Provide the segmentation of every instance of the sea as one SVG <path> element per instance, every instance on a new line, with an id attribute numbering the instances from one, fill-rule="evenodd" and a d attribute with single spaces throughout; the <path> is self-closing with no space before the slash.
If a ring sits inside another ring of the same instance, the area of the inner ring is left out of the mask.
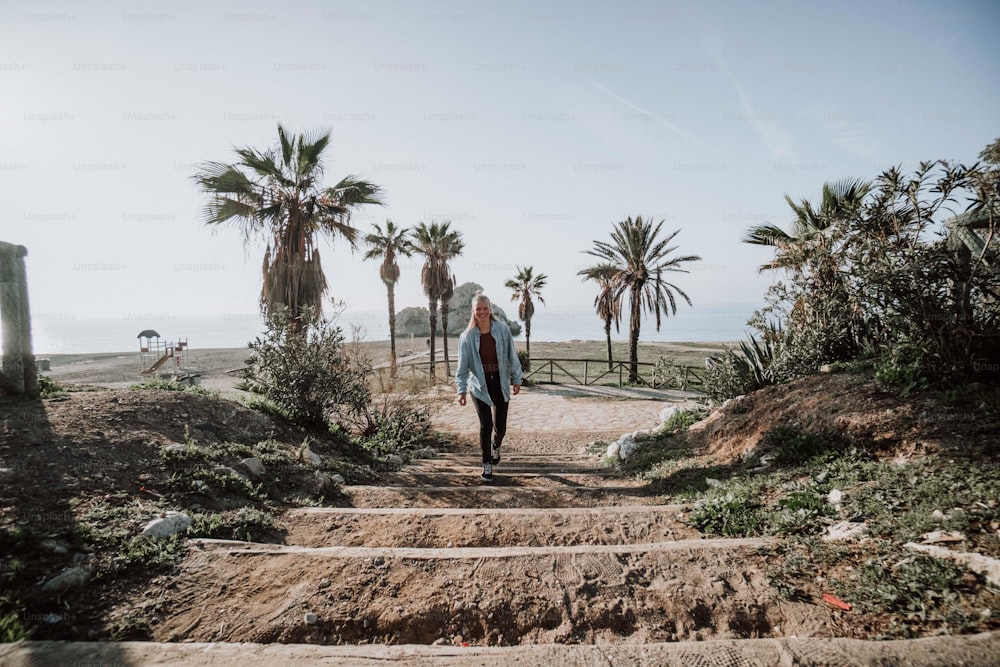
<path id="1" fill-rule="evenodd" d="M 152 319 L 120 318 L 87 319 L 68 316 L 32 319 L 33 347 L 36 355 L 109 353 L 138 351 L 140 332 L 152 329 L 165 341 L 186 341 L 189 349 L 228 348 L 243 347 L 262 334 L 264 328 L 260 314 L 228 314 L 213 316 L 176 316 L 158 315 Z M 658 332 L 653 319 L 647 318 L 642 322 L 640 340 L 655 342 L 691 342 L 736 341 L 746 338 L 748 320 L 761 304 L 705 304 L 692 307 L 680 306 L 677 315 L 663 318 Z M 591 309 L 538 305 L 532 321 L 532 341 L 562 342 L 577 340 L 604 340 L 603 323 Z M 384 310 L 356 310 L 343 312 L 337 320 L 349 340 L 375 341 L 388 339 L 388 317 Z M 627 317 L 621 323 L 621 332 L 612 331 L 612 340 L 625 341 L 628 337 Z M 517 311 L 513 306 L 504 310 L 510 318 Z M 523 328 L 517 340 L 524 340 Z"/>

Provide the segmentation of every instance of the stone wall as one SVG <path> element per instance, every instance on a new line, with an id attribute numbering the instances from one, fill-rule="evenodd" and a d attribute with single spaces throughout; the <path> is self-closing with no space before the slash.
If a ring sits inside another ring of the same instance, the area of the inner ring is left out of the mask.
<path id="1" fill-rule="evenodd" d="M 31 327 L 25 261 L 28 249 L 23 246 L 0 242 L 0 326 L 2 330 L 2 361 L 0 365 L 0 393 L 37 397 L 39 392 L 37 373 L 32 346 Z"/>

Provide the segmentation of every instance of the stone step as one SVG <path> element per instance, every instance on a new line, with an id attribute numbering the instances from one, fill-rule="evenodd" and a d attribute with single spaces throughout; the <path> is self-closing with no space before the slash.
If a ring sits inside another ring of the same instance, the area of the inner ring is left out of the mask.
<path id="1" fill-rule="evenodd" d="M 692 665 L 908 665 L 912 667 L 939 667 L 943 665 L 1000 665 L 1000 631 L 973 635 L 942 636 L 905 640 L 864 640 L 840 638 L 804 637 L 602 645 L 546 644 L 504 647 L 397 645 L 373 644 L 345 646 L 322 646 L 310 644 L 226 644 L 199 642 L 173 643 L 128 641 L 112 642 L 22 641 L 0 647 L 0 657 L 8 667 L 35 667 L 39 665 L 99 664 L 200 666 L 237 664 L 243 667 L 309 667 L 319 664 L 329 667 L 383 667 L 390 664 L 411 667 L 482 667 L 515 664 L 525 667 L 605 667 L 609 665 L 655 665 L 665 667 L 688 667 Z"/>
<path id="2" fill-rule="evenodd" d="M 470 508 L 539 507 L 555 508 L 661 504 L 669 499 L 652 493 L 644 486 L 610 486 L 524 485 L 501 473 L 494 475 L 493 483 L 486 483 L 473 476 L 464 478 L 449 486 L 384 486 L 350 485 L 341 487 L 344 497 L 344 504 L 354 507 L 421 507 L 436 508 L 447 507 Z"/>
<path id="3" fill-rule="evenodd" d="M 582 508 L 503 508 L 499 509 L 415 508 L 311 508 L 287 512 L 279 521 L 277 527 L 283 534 L 284 544 L 315 547 L 334 545 L 371 547 L 375 546 L 420 548 L 526 546 L 563 546 L 577 544 L 632 544 L 696 538 L 699 533 L 677 518 L 688 507 L 681 505 L 641 506 Z"/>
<path id="4" fill-rule="evenodd" d="M 476 645 L 568 643 L 635 643 L 697 639 L 731 639 L 772 636 L 789 612 L 818 628 L 830 615 L 829 608 L 810 602 L 792 603 L 768 583 L 768 558 L 778 541 L 771 539 L 724 539 L 716 540 L 683 540 L 645 544 L 435 549 L 339 547 L 313 548 L 198 540 L 180 572 L 164 618 L 153 630 L 156 640 L 354 644 L 361 642 L 430 644 L 443 637 Z M 255 609 L 254 615 L 234 614 L 235 609 Z"/>
<path id="5" fill-rule="evenodd" d="M 512 468 L 504 463 L 494 466 L 493 486 L 555 487 L 559 486 L 568 487 L 636 488 L 648 485 L 646 481 L 623 478 L 617 475 L 597 474 L 586 472 L 539 471 L 536 467 L 526 471 L 522 468 Z M 384 473 L 379 477 L 385 486 L 410 487 L 458 487 L 479 486 L 484 483 L 481 479 L 482 465 L 451 470 L 430 469 L 425 471 L 408 469 L 398 472 Z"/>
<path id="6" fill-rule="evenodd" d="M 359 559 L 387 558 L 421 560 L 439 560 L 529 557 L 582 554 L 626 554 L 673 551 L 688 552 L 695 550 L 731 549 L 747 546 L 760 547 L 776 544 L 778 540 L 766 538 L 736 538 L 675 540 L 650 543 L 622 544 L 586 544 L 530 546 L 464 547 L 427 548 L 375 546 L 371 547 L 337 546 L 310 547 L 306 546 L 205 538 L 193 538 L 190 543 L 207 551 L 216 551 L 228 556 L 299 556 Z"/>

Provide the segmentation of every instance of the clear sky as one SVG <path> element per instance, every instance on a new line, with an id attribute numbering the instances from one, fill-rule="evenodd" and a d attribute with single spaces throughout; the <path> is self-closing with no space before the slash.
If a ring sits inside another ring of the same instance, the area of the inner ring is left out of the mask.
<path id="1" fill-rule="evenodd" d="M 384 187 L 387 205 L 354 216 L 360 230 L 389 218 L 401 226 L 446 219 L 465 236 L 466 254 L 453 263 L 458 282 L 475 281 L 511 312 L 503 282 L 526 264 L 548 275 L 547 303 L 590 307 L 595 291 L 575 274 L 593 259 L 582 253 L 626 216 L 647 215 L 676 230 L 681 253 L 701 255 L 703 261 L 675 280 L 697 304 L 759 302 L 771 279 L 755 271 L 770 253 L 739 242 L 746 227 L 764 222 L 787 223 L 791 216 L 782 196 L 816 199 L 825 180 L 875 176 L 886 166 L 943 158 L 972 163 L 985 145 L 1000 136 L 1000 4 L 994 1 L 790 2 L 484 2 L 480 1 L 58 2 L 6 0 L 0 6 L 0 240 L 26 245 L 33 316 L 40 319 L 246 313 L 257 310 L 263 241 L 245 246 L 236 228 L 208 229 L 200 219 L 204 201 L 190 177 L 197 162 L 231 160 L 233 146 L 266 146 L 275 142 L 277 122 L 294 132 L 327 128 L 334 134 L 326 165 L 328 185 L 353 172 Z M 376 269 L 341 241 L 321 246 L 331 292 L 354 309 L 382 309 L 386 297 Z M 403 263 L 396 306 L 424 305 L 417 260 Z"/>

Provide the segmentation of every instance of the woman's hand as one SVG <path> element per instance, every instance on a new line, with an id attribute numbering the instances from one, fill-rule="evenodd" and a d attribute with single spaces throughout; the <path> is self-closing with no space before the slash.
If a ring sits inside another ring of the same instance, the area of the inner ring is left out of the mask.
<path id="1" fill-rule="evenodd" d="M 460 406 L 465 406 L 467 402 L 466 395 L 465 393 L 459 395 L 457 401 Z"/>
<path id="2" fill-rule="evenodd" d="M 512 385 L 512 391 L 513 395 L 515 395 L 519 394 L 521 387 L 520 385 L 514 384 L 516 385 Z"/>

